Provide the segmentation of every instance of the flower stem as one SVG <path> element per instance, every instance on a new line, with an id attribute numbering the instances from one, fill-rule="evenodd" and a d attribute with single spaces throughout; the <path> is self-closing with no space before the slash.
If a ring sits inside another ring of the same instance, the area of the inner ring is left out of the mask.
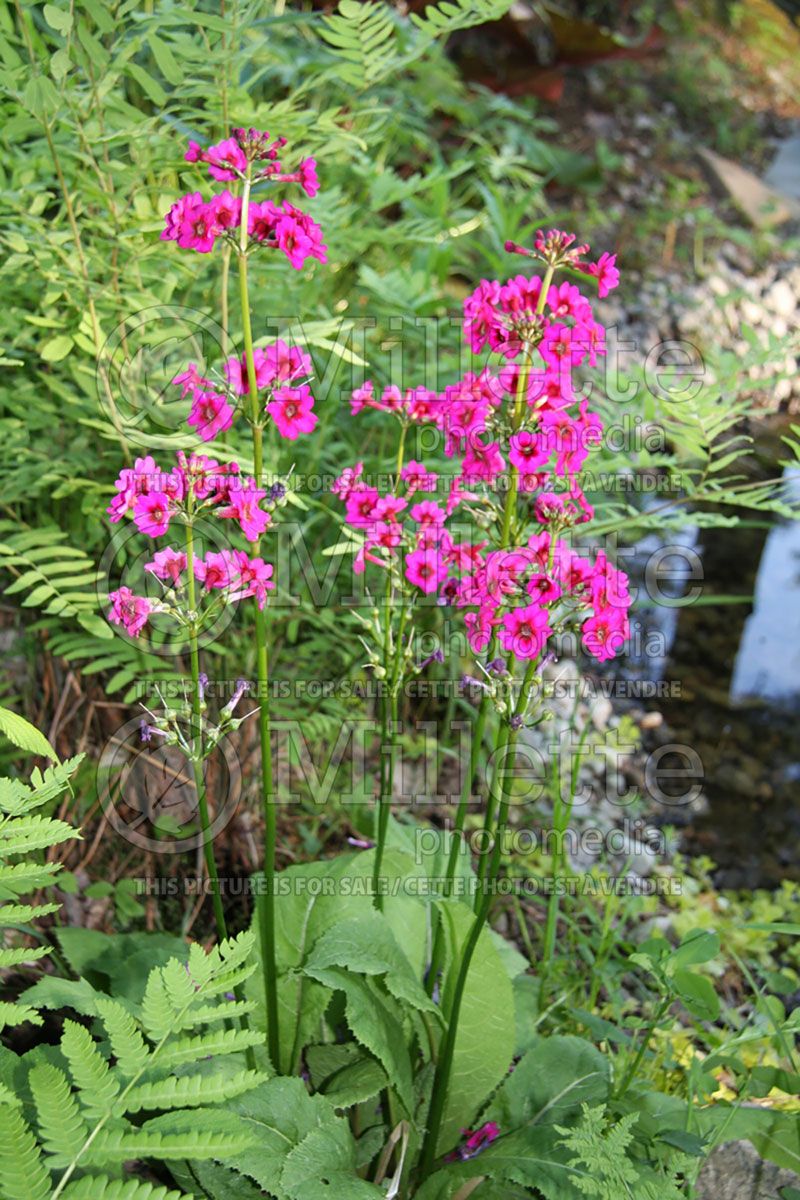
<path id="1" fill-rule="evenodd" d="M 565 802 L 561 794 L 560 754 L 557 746 L 553 758 L 553 829 L 556 839 L 551 868 L 552 888 L 550 892 L 545 929 L 542 965 L 542 987 L 544 988 L 549 969 L 554 957 L 559 905 L 557 881 L 564 871 L 566 860 L 564 837 L 570 821 L 578 784 L 578 778 L 585 744 L 589 730 L 588 719 L 581 732 L 571 770 L 569 794 Z"/>
<path id="2" fill-rule="evenodd" d="M 494 843 L 487 877 L 479 894 L 479 904 L 469 933 L 463 948 L 449 1013 L 447 1030 L 442 1045 L 434 1078 L 426 1133 L 420 1157 L 421 1179 L 427 1177 L 433 1167 L 446 1102 L 458 1031 L 460 1013 L 471 963 L 490 910 L 492 896 L 501 866 L 503 837 L 510 806 L 510 796 L 507 786 L 502 784 Z M 503 722 L 498 730 L 494 756 L 494 768 L 491 791 L 495 791 L 499 780 L 504 778 L 503 763 L 514 756 L 518 734 L 515 723 Z M 521 716 L 526 706 L 529 689 L 538 659 L 530 659 L 515 710 L 515 717 Z"/>
<path id="3" fill-rule="evenodd" d="M 380 877 L 391 810 L 397 747 L 396 732 L 398 717 L 398 691 L 403 651 L 403 638 L 408 610 L 401 583 L 402 607 L 393 660 L 391 630 L 392 625 L 393 597 L 391 566 L 387 566 L 387 577 L 384 598 L 384 642 L 383 647 L 384 693 L 381 699 L 381 756 L 380 789 L 375 814 L 375 838 L 376 846 L 373 870 L 373 897 L 375 907 L 381 911 L 383 898 L 380 892 Z M 396 464 L 395 488 L 399 486 L 403 466 L 407 427 L 404 421 L 401 428 Z"/>
<path id="4" fill-rule="evenodd" d="M 193 529 L 191 521 L 186 523 L 187 584 L 188 604 L 190 612 L 189 640 L 191 668 L 192 738 L 192 763 L 203 842 L 203 854 L 212 891 L 212 900 L 219 942 L 227 939 L 227 930 L 211 833 L 203 766 L 203 743 L 201 702 L 199 649 L 198 642 Z"/>
<path id="5" fill-rule="evenodd" d="M 264 869 L 264 885 L 259 914 L 260 941 L 265 994 L 268 1051 L 275 1071 L 280 1073 L 280 1051 L 275 940 L 275 866 L 277 835 L 277 825 L 274 801 L 269 699 L 269 660 L 267 636 L 266 613 L 254 598 L 261 762 L 263 811 L 265 830 Z M 249 166 L 243 188 L 238 263 L 242 328 L 250 405 L 254 471 L 256 487 L 261 484 L 263 472 L 263 430 L 259 405 L 249 300 L 247 258 L 248 216 L 251 182 Z M 259 541 L 254 548 L 258 553 Z"/>

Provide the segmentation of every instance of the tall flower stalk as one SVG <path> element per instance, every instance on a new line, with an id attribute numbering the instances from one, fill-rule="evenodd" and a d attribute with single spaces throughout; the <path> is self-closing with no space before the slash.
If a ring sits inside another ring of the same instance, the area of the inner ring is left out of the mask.
<path id="1" fill-rule="evenodd" d="M 269 658 L 266 610 L 255 605 L 257 697 L 259 709 L 259 727 L 261 758 L 261 786 L 264 823 L 264 882 L 259 913 L 259 926 L 265 995 L 268 1051 L 275 1069 L 280 1071 L 280 1046 L 275 943 L 275 902 L 274 885 L 276 865 L 277 835 L 276 807 L 274 798 L 270 718 L 269 675 Z M 263 483 L 263 421 L 258 401 L 258 387 L 254 353 L 248 284 L 248 229 L 252 166 L 248 161 L 243 188 L 238 250 L 238 265 L 244 353 L 249 399 L 249 419 L 252 435 L 254 474 L 257 487 Z"/>
<path id="2" fill-rule="evenodd" d="M 446 434 L 445 452 L 462 463 L 454 484 L 487 540 L 477 544 L 449 542 L 450 570 L 439 596 L 464 610 L 469 642 L 477 658 L 478 674 L 468 680 L 482 691 L 469 770 L 456 815 L 445 881 L 445 898 L 452 892 L 470 795 L 489 713 L 494 709 L 498 719 L 483 828 L 485 849 L 479 865 L 473 923 L 454 963 L 455 979 L 448 993 L 447 1027 L 438 1057 L 420 1166 L 422 1179 L 432 1170 L 447 1103 L 463 999 L 475 951 L 486 927 L 501 868 L 514 789 L 513 769 L 520 732 L 550 716 L 542 707 L 542 671 L 564 637 L 580 630 L 585 649 L 601 661 L 618 653 L 627 636 L 628 583 L 600 551 L 593 563 L 574 551 L 564 535 L 591 519 L 592 511 L 580 487 L 578 474 L 591 447 L 599 442 L 602 429 L 598 416 L 578 396 L 572 382 L 572 369 L 585 361 L 592 366 L 604 351 L 602 327 L 595 321 L 590 303 L 571 282 L 553 284 L 559 267 L 597 277 L 601 296 L 618 282 L 613 258 L 605 255 L 595 264 L 584 259 L 589 247 L 575 245 L 573 236 L 554 231 L 538 234 L 532 251 L 510 243 L 506 248 L 544 263 L 542 277 L 518 275 L 504 284 L 484 280 L 465 303 L 465 334 L 475 354 L 488 348 L 500 359 L 500 370 L 470 374 L 444 392 L 435 419 Z M 427 989 L 432 995 L 444 957 L 444 931 L 440 921 L 432 952 Z M 561 827 L 571 810 L 554 796 L 554 821 Z M 551 906 L 548 933 L 550 954 L 557 910 Z M 508 471 L 502 502 L 496 499 L 506 467 Z"/>
<path id="3" fill-rule="evenodd" d="M 279 340 L 265 347 L 254 345 L 248 275 L 249 257 L 259 250 L 279 250 L 298 271 L 310 257 L 326 262 L 325 249 L 317 223 L 291 203 L 254 202 L 251 191 L 256 184 L 299 184 L 310 197 L 319 189 L 314 159 L 303 159 L 296 170 L 287 173 L 279 159 L 286 141 L 253 129 L 235 129 L 232 136 L 205 150 L 191 141 L 186 161 L 205 164 L 215 181 L 241 183 L 241 197 L 224 190 L 205 201 L 199 193 L 191 193 L 178 200 L 167 215 L 163 238 L 204 254 L 211 251 L 218 240 L 237 258 L 243 354 L 224 363 L 225 385 L 201 377 L 192 363 L 176 380 L 193 399 L 188 422 L 205 442 L 228 430 L 241 412 L 250 426 L 254 474 L 232 498 L 231 506 L 257 550 L 276 509 L 284 503 L 287 487 L 281 480 L 264 489 L 264 428 L 268 417 L 281 436 L 292 440 L 315 428 L 314 400 L 305 381 L 311 374 L 311 361 L 304 352 Z M 280 1039 L 275 942 L 275 887 L 277 828 L 271 745 L 269 643 L 264 595 L 257 595 L 255 609 L 257 695 L 261 759 L 261 798 L 265 828 L 263 878 L 259 908 L 259 925 L 265 999 L 267 1048 L 275 1070 L 280 1072 Z"/>

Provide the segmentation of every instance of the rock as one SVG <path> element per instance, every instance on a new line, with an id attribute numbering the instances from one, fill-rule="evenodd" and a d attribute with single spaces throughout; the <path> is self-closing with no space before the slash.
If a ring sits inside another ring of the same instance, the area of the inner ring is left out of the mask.
<path id="1" fill-rule="evenodd" d="M 780 317 L 789 318 L 795 315 L 798 309 L 798 299 L 789 283 L 784 279 L 778 279 L 764 295 L 764 303 L 766 307 Z"/>
<path id="2" fill-rule="evenodd" d="M 639 722 L 641 730 L 652 730 L 660 727 L 663 723 L 664 719 L 662 713 L 657 711 L 653 711 L 645 714 Z"/>
<path id="3" fill-rule="evenodd" d="M 697 1183 L 697 1200 L 781 1200 L 780 1188 L 800 1186 L 800 1177 L 793 1172 L 782 1169 L 760 1158 L 753 1146 L 748 1141 L 733 1141 L 716 1148 L 702 1168 Z"/>
<path id="4" fill-rule="evenodd" d="M 732 161 L 702 147 L 697 151 L 713 181 L 723 193 L 727 195 L 754 227 L 765 229 L 781 225 L 800 216 L 800 205 L 789 197 L 769 187 L 756 175 Z"/>
<path id="5" fill-rule="evenodd" d="M 591 714 L 592 723 L 597 730 L 601 732 L 607 728 L 609 720 L 613 711 L 613 707 L 611 701 L 607 697 L 599 696 L 592 705 Z"/>
<path id="6" fill-rule="evenodd" d="M 740 307 L 741 316 L 744 323 L 753 326 L 761 324 L 764 320 L 766 315 L 762 306 L 746 298 L 742 300 Z"/>

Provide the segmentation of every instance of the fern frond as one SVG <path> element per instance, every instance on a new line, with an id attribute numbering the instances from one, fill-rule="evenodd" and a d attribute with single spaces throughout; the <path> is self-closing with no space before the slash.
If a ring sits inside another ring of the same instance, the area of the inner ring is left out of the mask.
<path id="1" fill-rule="evenodd" d="M 448 35 L 458 30 L 500 19 L 512 6 L 511 0 L 442 0 L 442 2 L 428 5 L 422 15 L 411 13 L 411 19 L 420 31 L 427 37 L 432 38 Z"/>
<path id="2" fill-rule="evenodd" d="M 20 899 L 24 894 L 51 884 L 61 868 L 59 863 L 40 864 L 32 859 L 41 852 L 79 835 L 69 824 L 36 811 L 59 796 L 68 787 L 70 777 L 81 760 L 81 756 L 67 762 L 50 767 L 43 774 L 39 769 L 32 771 L 29 784 L 17 779 L 0 779 L 0 939 L 4 936 L 4 930 L 52 913 L 60 907 L 54 903 L 21 903 Z M 5 946 L 0 940 L 0 967 L 8 968 L 39 959 L 49 953 L 48 947 Z M 29 1020 L 41 1025 L 41 1021 L 29 1004 L 17 1005 L 3 1003 L 0 1007 L 0 1029 Z M 9 861 L 23 856 L 22 861 Z"/>
<path id="3" fill-rule="evenodd" d="M 124 1098 L 124 1109 L 126 1113 L 168 1108 L 199 1107 L 208 1103 L 222 1103 L 256 1086 L 264 1077 L 259 1071 L 242 1070 L 234 1074 L 209 1076 L 200 1073 L 178 1076 L 169 1076 L 158 1081 L 142 1083 L 128 1090 Z M 259 1040 L 263 1043 L 263 1035 Z"/>
<path id="4" fill-rule="evenodd" d="M 64 1200 L 194 1200 L 186 1193 L 136 1180 L 119 1181 L 97 1176 L 87 1176 L 67 1186 L 63 1193 Z"/>
<path id="5" fill-rule="evenodd" d="M 81 1096 L 82 1105 L 88 1116 L 98 1117 L 113 1111 L 121 1086 L 87 1029 L 74 1021 L 66 1019 L 60 1047 L 68 1062 L 73 1081 Z"/>
<path id="6" fill-rule="evenodd" d="M 42 1170 L 61 1174 L 51 1194 L 49 1179 L 42 1196 L 84 1195 L 80 1187 L 92 1188 L 86 1195 L 151 1195 L 134 1191 L 108 1191 L 112 1181 L 94 1173 L 87 1183 L 74 1175 L 105 1170 L 112 1175 L 128 1160 L 151 1157 L 163 1161 L 221 1159 L 242 1153 L 252 1145 L 252 1132 L 238 1123 L 224 1122 L 224 1110 L 207 1106 L 222 1105 L 265 1081 L 264 1073 L 244 1068 L 215 1072 L 208 1065 L 216 1056 L 240 1053 L 264 1039 L 260 1033 L 236 1029 L 199 1030 L 208 1023 L 230 1019 L 240 1007 L 221 998 L 233 979 L 243 978 L 255 969 L 252 933 L 246 932 L 206 953 L 198 944 L 191 947 L 187 964 L 174 959 L 150 971 L 140 1012 L 106 996 L 86 999 L 87 982 L 60 989 L 53 999 L 69 1004 L 71 996 L 98 1021 L 91 1029 L 67 1018 L 59 1045 L 67 1070 L 49 1062 L 35 1063 L 27 1074 L 40 1144 L 18 1115 L 6 1137 L 9 1162 L 32 1159 Z M 142 1126 L 129 1118 L 143 1112 L 154 1115 Z M 0 1189 L 0 1195 L 16 1200 L 16 1194 Z"/>
<path id="7" fill-rule="evenodd" d="M 77 1154 L 88 1136 L 88 1127 L 80 1112 L 64 1073 L 51 1064 L 43 1062 L 33 1067 L 29 1074 L 29 1083 L 36 1108 L 40 1140 L 45 1150 L 65 1165 Z"/>
<path id="8" fill-rule="evenodd" d="M 3 1109 L 3 1118 L 0 1122 L 0 1194 L 6 1200 L 50 1200 L 51 1190 L 49 1175 L 43 1164 L 41 1152 L 32 1133 L 17 1108 L 8 1106 Z"/>
<path id="9" fill-rule="evenodd" d="M 362 90 L 384 77 L 394 66 L 398 58 L 395 20 L 391 6 L 371 0 L 361 3 L 356 0 L 340 0 L 337 12 L 324 18 L 321 35 L 325 42 L 334 49 L 339 60 L 338 69 L 341 78 L 355 89 Z"/>

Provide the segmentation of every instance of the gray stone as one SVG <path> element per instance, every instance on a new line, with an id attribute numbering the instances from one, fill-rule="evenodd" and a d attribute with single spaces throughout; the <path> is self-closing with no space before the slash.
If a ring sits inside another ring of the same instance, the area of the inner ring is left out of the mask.
<path id="1" fill-rule="evenodd" d="M 778 279 L 764 295 L 764 304 L 771 311 L 784 318 L 790 318 L 796 314 L 798 307 L 798 299 L 788 282 L 784 279 Z"/>
<path id="2" fill-rule="evenodd" d="M 782 1169 L 760 1158 L 753 1146 L 747 1141 L 735 1141 L 722 1145 L 714 1150 L 700 1172 L 697 1188 L 698 1200 L 781 1200 L 780 1189 L 789 1186 L 797 1187 L 800 1183 L 800 1177 L 793 1172 Z"/>
<path id="3" fill-rule="evenodd" d="M 800 201 L 800 132 L 784 140 L 779 146 L 776 156 L 765 177 L 766 184 Z"/>
<path id="4" fill-rule="evenodd" d="M 768 228 L 781 225 L 800 216 L 800 205 L 791 198 L 766 185 L 758 176 L 742 167 L 737 163 L 705 148 L 699 148 L 698 153 L 713 181 L 722 192 L 728 196 L 752 225 L 758 228 Z"/>

